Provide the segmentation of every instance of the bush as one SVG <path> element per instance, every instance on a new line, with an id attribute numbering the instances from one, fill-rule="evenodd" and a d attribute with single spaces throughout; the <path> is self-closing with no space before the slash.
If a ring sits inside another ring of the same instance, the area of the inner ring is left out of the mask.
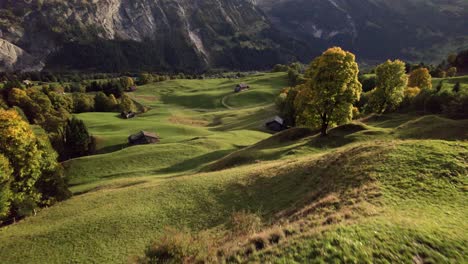
<path id="1" fill-rule="evenodd" d="M 162 237 L 152 243 L 145 251 L 145 256 L 137 259 L 136 263 L 144 264 L 155 263 L 204 263 L 213 261 L 215 259 L 212 240 L 207 234 L 193 234 L 189 231 L 185 230 L 180 231 L 180 230 L 173 228 L 167 228 L 162 236 Z"/>
<path id="2" fill-rule="evenodd" d="M 282 229 L 277 229 L 270 233 L 269 236 L 268 240 L 271 245 L 276 244 L 277 244 L 285 238 L 285 234 Z"/>
<path id="3" fill-rule="evenodd" d="M 262 225 L 261 218 L 255 214 L 250 213 L 243 211 L 239 212 L 232 213 L 230 220 L 227 225 L 228 229 L 232 232 L 233 235 L 249 235 L 259 231 Z"/>
<path id="4" fill-rule="evenodd" d="M 256 251 L 262 250 L 266 248 L 268 246 L 269 242 L 267 238 L 263 236 L 256 236 L 250 239 L 250 244 L 252 244 Z"/>

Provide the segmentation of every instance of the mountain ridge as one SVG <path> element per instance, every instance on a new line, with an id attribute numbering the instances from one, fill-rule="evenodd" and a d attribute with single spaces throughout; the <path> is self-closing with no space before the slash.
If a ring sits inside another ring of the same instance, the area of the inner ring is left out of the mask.
<path id="1" fill-rule="evenodd" d="M 439 60 L 441 55 L 468 46 L 468 25 L 462 18 L 468 14 L 468 4 L 458 0 L 433 0 L 429 1 L 407 0 L 391 3 L 387 0 L 365 0 L 358 3 L 348 0 L 284 0 L 280 1 L 262 0 L 193 0 L 101 0 L 87 1 L 33 0 L 29 2 L 7 0 L 0 4 L 0 39 L 5 47 L 0 54 L 0 71 L 24 70 L 44 70 L 127 71 L 203 71 L 214 68 L 241 70 L 267 69 L 277 63 L 284 63 L 297 60 L 308 61 L 329 46 L 338 45 L 354 52 L 364 60 L 381 60 L 391 57 L 399 57 L 410 60 Z"/>

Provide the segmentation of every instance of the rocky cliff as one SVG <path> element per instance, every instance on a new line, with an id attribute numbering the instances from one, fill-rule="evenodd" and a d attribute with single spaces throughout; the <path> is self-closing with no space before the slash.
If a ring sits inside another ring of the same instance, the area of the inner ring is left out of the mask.
<path id="1" fill-rule="evenodd" d="M 330 45 L 340 45 L 357 53 L 361 59 L 380 60 L 384 58 L 397 56 L 412 59 L 430 59 L 427 54 L 442 54 L 467 44 L 468 26 L 466 21 L 468 4 L 463 0 L 403 0 L 399 1 L 379 0 L 152 0 L 1 0 L 0 5 L 0 70 L 35 70 L 44 68 L 50 70 L 137 71 L 145 70 L 152 71 L 178 70 L 199 71 L 209 68 L 225 68 L 242 70 L 267 68 L 276 63 L 300 59 L 306 61 Z"/>
<path id="2" fill-rule="evenodd" d="M 297 55 L 307 55 L 307 50 L 303 44 L 296 43 L 273 28 L 264 14 L 251 1 L 239 0 L 97 0 L 88 1 L 80 0 L 68 1 L 50 0 L 25 2 L 13 0 L 1 3 L 0 22 L 1 38 L 10 51 L 2 51 L 0 62 L 0 69 L 24 69 L 26 64 L 21 61 L 30 62 L 28 68 L 69 69 L 111 71 L 144 70 L 179 70 L 200 71 L 209 67 L 221 67 L 241 69 L 265 68 L 276 62 L 296 59 Z M 300 53 L 292 52 L 291 45 L 298 45 Z"/>

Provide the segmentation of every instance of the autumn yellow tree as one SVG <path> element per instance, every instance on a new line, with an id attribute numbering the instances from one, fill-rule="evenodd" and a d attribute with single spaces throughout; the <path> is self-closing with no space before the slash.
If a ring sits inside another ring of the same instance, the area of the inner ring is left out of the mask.
<path id="1" fill-rule="evenodd" d="M 13 210 L 17 211 L 34 203 L 40 200 L 41 196 L 36 190 L 34 186 L 37 180 L 41 175 L 41 161 L 42 153 L 39 151 L 36 137 L 28 123 L 24 121 L 16 111 L 12 110 L 0 110 L 0 153 L 4 155 L 9 161 L 12 170 L 13 180 L 11 183 L 11 189 L 13 192 L 12 202 Z"/>
<path id="2" fill-rule="evenodd" d="M 10 186 L 12 179 L 12 171 L 8 159 L 0 153 L 0 224 L 4 218 L 8 216 L 11 202 L 12 194 Z"/>
<path id="3" fill-rule="evenodd" d="M 413 70 L 410 74 L 408 84 L 409 87 L 417 87 L 423 90 L 431 90 L 432 88 L 432 78 L 427 68 L 418 68 L 420 69 Z"/>
<path id="4" fill-rule="evenodd" d="M 352 114 L 353 104 L 359 100 L 362 90 L 362 86 L 358 80 L 359 69 L 355 59 L 355 55 L 338 47 L 333 47 L 324 52 L 321 56 L 317 57 L 309 66 L 306 72 L 307 82 L 303 87 L 304 91 L 300 93 L 302 103 L 298 107 L 307 122 L 315 125 L 321 128 L 321 135 L 326 137 L 328 128 L 332 124 L 339 124 L 347 122 L 352 119 Z"/>
<path id="5" fill-rule="evenodd" d="M 0 110 L 0 204 L 0 214 L 6 215 L 7 213 L 11 217 L 23 216 L 35 209 L 38 205 L 49 204 L 51 200 L 62 200 L 67 198 L 71 195 L 68 190 L 63 180 L 61 173 L 61 166 L 57 161 L 57 154 L 52 148 L 47 137 L 41 138 L 37 137 L 28 123 L 22 119 L 20 115 L 14 110 Z"/>

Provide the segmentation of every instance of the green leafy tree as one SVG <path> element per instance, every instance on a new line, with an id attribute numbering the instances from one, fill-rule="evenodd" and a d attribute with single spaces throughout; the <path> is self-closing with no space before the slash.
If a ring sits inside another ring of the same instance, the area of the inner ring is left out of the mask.
<path id="1" fill-rule="evenodd" d="M 431 90 L 432 88 L 432 78 L 427 68 L 420 68 L 411 72 L 409 77 L 408 84 L 409 87 L 418 87 L 423 90 Z"/>
<path id="2" fill-rule="evenodd" d="M 372 92 L 369 102 L 369 105 L 372 111 L 379 113 L 395 109 L 404 99 L 404 93 L 408 83 L 408 78 L 405 72 L 405 63 L 398 60 L 392 61 L 388 60 L 376 68 L 376 88 Z"/>
<path id="3" fill-rule="evenodd" d="M 455 77 L 457 74 L 457 68 L 455 67 L 450 67 L 447 71 L 447 76 L 450 77 Z"/>
<path id="4" fill-rule="evenodd" d="M 290 87 L 292 88 L 287 88 L 282 91 L 279 96 L 276 103 L 281 116 L 284 120 L 287 126 L 295 126 L 296 124 L 296 109 L 294 103 L 299 92 L 299 87 Z"/>
<path id="5" fill-rule="evenodd" d="M 125 76 L 126 77 L 121 77 L 120 80 L 121 84 L 124 89 L 127 89 L 135 85 L 134 82 L 133 78 Z"/>
<path id="6" fill-rule="evenodd" d="M 321 126 L 321 135 L 326 137 L 328 128 L 332 124 L 339 124 L 347 122 L 352 118 L 352 114 L 353 104 L 359 100 L 362 90 L 362 86 L 358 80 L 358 74 L 359 72 L 358 65 L 355 60 L 355 55 L 338 47 L 334 47 L 329 49 L 311 63 L 306 73 L 310 79 L 304 86 L 304 88 L 305 114 L 312 124 Z"/>
<path id="7" fill-rule="evenodd" d="M 38 137 L 38 149 L 42 152 L 41 171 L 42 172 L 40 177 L 35 184 L 36 189 L 41 193 L 42 197 L 41 201 L 41 205 L 48 206 L 53 204 L 57 201 L 61 201 L 71 197 L 71 193 L 67 186 L 65 181 L 64 172 L 63 168 L 61 164 L 57 162 L 58 156 L 56 152 L 52 147 L 47 137 L 46 136 Z"/>
<path id="8" fill-rule="evenodd" d="M 140 85 L 144 85 L 152 82 L 153 80 L 153 76 L 150 74 L 146 73 L 143 73 L 139 74 L 139 75 L 137 79 L 138 79 L 138 84 Z"/>
<path id="9" fill-rule="evenodd" d="M 67 121 L 64 130 L 63 135 L 64 147 L 69 159 L 84 156 L 89 155 L 92 149 L 93 149 L 92 144 L 93 142 L 86 126 L 82 120 L 73 117 Z"/>
<path id="10" fill-rule="evenodd" d="M 75 113 L 79 113 L 90 112 L 94 110 L 94 101 L 92 97 L 85 94 L 79 93 L 77 93 L 73 94 L 74 111 Z"/>
<path id="11" fill-rule="evenodd" d="M 79 83 L 75 82 L 76 83 L 72 83 L 70 87 L 70 91 L 73 93 L 85 93 L 86 91 L 85 87 L 83 86 Z"/>
<path id="12" fill-rule="evenodd" d="M 123 111 L 128 112 L 133 111 L 131 112 L 136 112 L 136 107 L 133 101 L 128 95 L 125 94 L 124 93 L 120 99 L 120 110 Z"/>
<path id="13" fill-rule="evenodd" d="M 100 93 L 97 93 L 94 99 L 94 110 L 98 112 L 110 112 L 114 111 L 116 106 L 116 102 L 115 98 L 111 93 L 112 98 L 107 96 L 107 95 L 102 92 L 98 92 Z"/>
<path id="14" fill-rule="evenodd" d="M 56 110 L 63 109 L 69 112 L 73 112 L 74 106 L 73 102 L 73 98 L 71 96 L 61 93 L 53 92 L 49 92 L 48 95 L 54 109 Z"/>

